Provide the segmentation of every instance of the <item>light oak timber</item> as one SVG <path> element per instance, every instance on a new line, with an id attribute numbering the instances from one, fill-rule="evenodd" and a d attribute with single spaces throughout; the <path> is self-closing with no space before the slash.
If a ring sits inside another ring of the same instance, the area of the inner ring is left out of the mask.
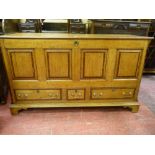
<path id="1" fill-rule="evenodd" d="M 153 39 L 153 37 L 149 37 L 133 35 L 123 34 L 70 34 L 54 33 L 34 33 L 36 34 L 32 33 L 9 33 L 11 34 L 2 35 L 1 38 L 14 39 L 75 39 L 73 38 L 78 39 L 76 38 L 81 39 L 108 39 L 112 40 L 111 39 L 115 40 L 116 38 L 116 40 L 121 39 L 121 40 L 124 39 L 133 40 L 131 39 L 137 40 L 135 39 L 140 40 Z"/>
<path id="2" fill-rule="evenodd" d="M 60 39 L 52 40 L 54 39 L 38 39 L 40 40 L 32 39 L 12 39 L 8 38 L 10 39 L 4 39 L 5 47 L 6 48 L 30 48 L 28 49 L 36 48 L 40 48 L 44 47 L 45 49 L 56 48 L 67 48 L 65 47 L 72 48 L 74 45 L 74 40 L 75 42 L 78 38 L 77 39 L 73 38 L 74 39 L 68 39 L 64 40 Z M 83 48 L 103 48 L 108 49 L 106 48 L 112 49 L 112 48 L 116 50 L 118 48 L 128 48 L 128 47 L 137 49 L 143 49 L 144 47 L 145 40 L 141 40 L 139 43 L 139 40 L 135 39 L 135 40 L 130 38 L 129 40 L 125 39 L 120 40 L 122 39 L 117 40 L 115 39 L 112 41 L 108 39 L 108 40 L 95 39 L 93 40 L 81 39 L 82 42 L 80 42 L 80 47 Z M 77 48 L 76 46 L 73 48 Z M 129 42 L 130 40 L 130 44 Z"/>
<path id="3" fill-rule="evenodd" d="M 59 80 L 51 81 L 53 80 L 42 81 L 32 80 L 26 81 L 28 80 L 16 81 L 18 80 L 13 80 L 13 85 L 14 89 L 20 89 L 20 88 L 24 89 L 28 88 L 29 89 L 37 89 L 44 88 L 48 89 L 54 87 L 68 88 L 79 87 L 87 87 L 88 85 L 92 85 L 98 87 L 130 87 L 134 88 L 137 87 L 137 80 L 124 80 L 122 79 L 110 81 L 102 81 L 97 79 L 97 81 L 95 80 L 86 80 L 74 81 L 74 82 L 70 80 L 66 81 L 64 80 Z"/>
<path id="4" fill-rule="evenodd" d="M 130 108 L 132 112 L 138 112 L 139 106 L 137 99 L 144 64 L 144 62 L 147 48 L 150 40 L 154 38 L 149 37 L 130 35 L 120 35 L 78 34 L 65 34 L 25 33 L 15 33 L 6 35 L 0 36 L 2 47 L 2 51 L 5 64 L 10 85 L 12 99 L 11 110 L 12 114 L 17 114 L 22 109 L 35 108 L 70 107 L 102 107 L 121 106 Z"/>
<path id="5" fill-rule="evenodd" d="M 38 76 L 38 81 L 46 81 L 47 76 L 46 75 L 46 66 L 44 62 L 44 50 L 40 48 L 36 48 L 35 50 L 35 54 L 36 60 L 35 58 L 36 64 L 36 68 Z"/>

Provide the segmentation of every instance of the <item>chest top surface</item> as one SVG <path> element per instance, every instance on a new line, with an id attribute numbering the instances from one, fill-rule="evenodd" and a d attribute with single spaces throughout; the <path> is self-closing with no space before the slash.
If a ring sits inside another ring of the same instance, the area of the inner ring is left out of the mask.
<path id="1" fill-rule="evenodd" d="M 148 40 L 153 39 L 153 37 L 141 36 L 132 35 L 120 34 L 68 34 L 52 33 L 11 33 L 13 34 L 8 34 L 2 35 L 1 34 L 0 39 L 89 39 L 87 38 L 92 39 L 127 39 L 131 40 L 129 39 L 136 40 Z"/>

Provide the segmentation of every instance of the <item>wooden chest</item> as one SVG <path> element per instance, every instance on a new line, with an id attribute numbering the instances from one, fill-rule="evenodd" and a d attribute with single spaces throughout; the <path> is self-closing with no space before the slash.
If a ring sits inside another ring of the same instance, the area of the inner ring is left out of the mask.
<path id="1" fill-rule="evenodd" d="M 11 110 L 13 114 L 17 114 L 20 109 L 35 108 L 60 107 L 89 107 L 120 106 L 132 108 L 132 112 L 137 112 L 139 107 L 137 100 L 138 93 L 145 57 L 147 48 L 151 38 L 147 37 L 128 35 L 107 35 L 85 34 L 39 34 L 41 33 L 33 34 L 20 34 L 12 34 L 1 37 L 3 41 L 2 48 L 5 64 L 10 84 L 12 99 Z"/>

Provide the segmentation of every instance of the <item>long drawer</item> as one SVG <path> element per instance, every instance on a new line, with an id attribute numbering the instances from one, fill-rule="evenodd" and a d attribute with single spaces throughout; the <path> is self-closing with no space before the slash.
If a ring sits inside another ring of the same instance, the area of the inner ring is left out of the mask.
<path id="1" fill-rule="evenodd" d="M 37 99 L 41 100 L 39 99 L 52 100 L 60 100 L 61 98 L 61 90 L 59 89 L 54 89 L 52 90 L 15 90 L 16 98 L 18 100 L 39 100 Z"/>
<path id="2" fill-rule="evenodd" d="M 134 95 L 135 89 L 129 88 L 130 89 L 126 88 L 94 88 L 92 89 L 91 90 L 91 99 L 119 99 L 123 98 L 121 99 L 128 98 L 132 98 Z"/>

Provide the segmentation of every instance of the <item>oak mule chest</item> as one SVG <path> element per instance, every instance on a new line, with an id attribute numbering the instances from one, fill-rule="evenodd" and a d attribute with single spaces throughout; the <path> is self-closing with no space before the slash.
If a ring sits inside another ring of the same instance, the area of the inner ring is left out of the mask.
<path id="1" fill-rule="evenodd" d="M 148 37 L 129 35 L 114 35 L 80 34 L 45 34 L 38 33 L 34 34 L 22 33 L 15 33 L 1 36 L 2 44 L 2 51 L 6 69 L 10 85 L 12 99 L 12 103 L 10 106 L 12 114 L 17 114 L 19 110 L 23 109 L 32 108 L 66 107 L 87 107 L 122 106 L 131 108 L 132 112 L 137 112 L 139 108 L 137 97 L 143 69 L 146 52 L 149 43 L 152 38 Z"/>

